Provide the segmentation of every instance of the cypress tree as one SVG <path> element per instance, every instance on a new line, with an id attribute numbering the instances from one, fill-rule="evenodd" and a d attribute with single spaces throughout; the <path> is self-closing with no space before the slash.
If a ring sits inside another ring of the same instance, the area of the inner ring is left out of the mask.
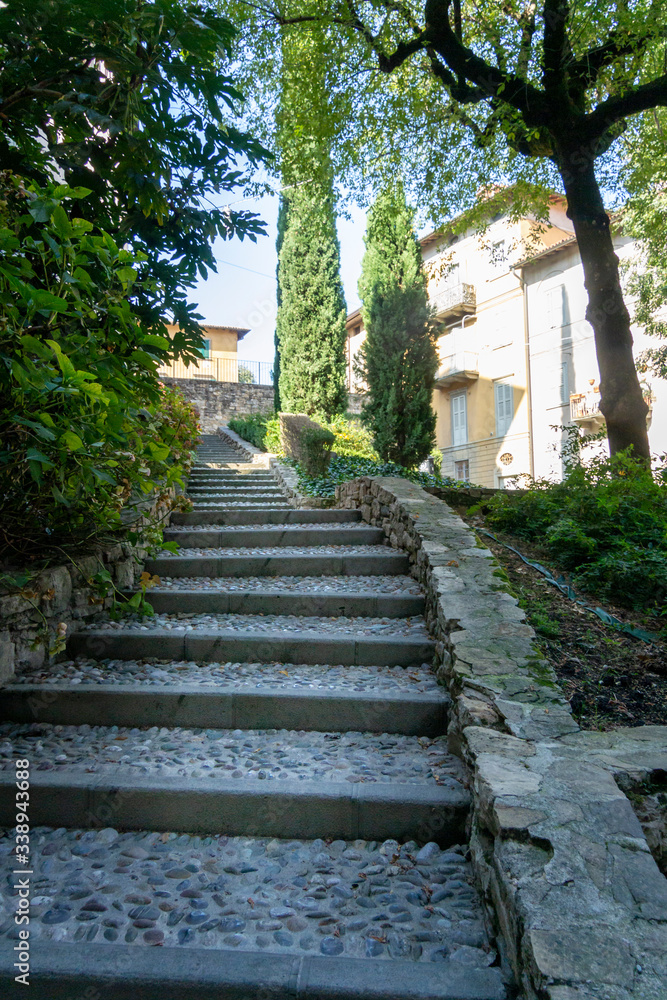
<path id="1" fill-rule="evenodd" d="M 381 193 L 369 212 L 361 277 L 359 286 L 366 337 L 359 354 L 359 371 L 367 385 L 367 396 L 362 409 L 362 421 L 372 432 L 375 449 L 384 460 L 391 460 L 408 467 L 414 467 L 427 458 L 433 446 L 436 416 L 431 404 L 438 361 L 433 324 L 426 289 L 426 279 L 419 246 L 413 227 L 414 212 L 407 205 L 403 188 L 400 182 Z"/>
<path id="2" fill-rule="evenodd" d="M 280 389 L 279 385 L 280 377 L 280 349 L 278 331 L 278 317 L 281 305 L 281 293 L 279 277 L 279 263 L 276 267 L 277 289 L 276 293 L 277 299 L 277 309 L 276 328 L 274 332 L 274 358 L 273 375 L 274 397 L 274 410 L 280 413 L 281 407 Z M 279 262 L 287 218 L 287 203 L 285 197 L 281 194 L 277 224 L 276 250 Z"/>
<path id="3" fill-rule="evenodd" d="M 326 75 L 332 64 L 331 52 L 316 44 L 312 37 L 284 29 L 281 45 L 281 96 L 276 123 L 283 194 L 279 221 L 278 308 L 276 330 L 279 358 L 279 397 L 283 410 L 331 417 L 347 408 L 345 302 L 340 274 L 340 250 L 337 238 L 333 170 L 324 125 L 331 113 Z M 309 79 L 309 87 L 304 90 L 303 79 Z"/>
<path id="4" fill-rule="evenodd" d="M 345 352 L 346 332 L 346 309 L 340 274 L 340 257 L 332 195 L 322 190 L 319 184 L 306 184 L 291 191 L 287 197 L 288 212 L 278 266 L 280 297 L 277 325 L 280 355 L 280 398 L 284 410 L 328 417 L 345 411 L 347 399 Z"/>

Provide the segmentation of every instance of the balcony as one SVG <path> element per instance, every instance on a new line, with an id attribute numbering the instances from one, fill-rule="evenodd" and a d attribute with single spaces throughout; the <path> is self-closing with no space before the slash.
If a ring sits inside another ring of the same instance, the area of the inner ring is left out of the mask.
<path id="1" fill-rule="evenodd" d="M 458 387 L 463 387 L 479 379 L 479 367 L 478 354 L 470 352 L 458 352 L 444 358 L 436 376 L 436 386 L 449 390 Z"/>
<path id="2" fill-rule="evenodd" d="M 430 295 L 430 302 L 435 310 L 435 318 L 442 321 L 464 315 L 473 315 L 476 311 L 476 291 L 473 285 L 464 282 L 440 289 Z"/>
<path id="3" fill-rule="evenodd" d="M 229 382 L 262 385 L 273 385 L 273 365 L 269 362 L 261 362 L 231 358 L 201 358 L 195 363 L 187 365 L 181 360 L 173 361 L 160 366 L 158 370 L 158 376 L 181 379 L 194 379 L 211 382 Z"/>
<path id="4" fill-rule="evenodd" d="M 570 418 L 571 422 L 583 427 L 587 426 L 593 430 L 598 430 L 605 424 L 604 416 L 600 410 L 600 402 L 601 396 L 599 387 L 595 387 L 585 393 L 570 394 Z M 643 397 L 649 408 L 646 424 L 650 426 L 654 397 L 650 389 L 643 389 Z"/>

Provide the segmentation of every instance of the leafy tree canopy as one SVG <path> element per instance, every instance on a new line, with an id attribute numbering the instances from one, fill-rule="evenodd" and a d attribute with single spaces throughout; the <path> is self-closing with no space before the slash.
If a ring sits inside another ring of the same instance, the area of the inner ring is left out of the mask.
<path id="1" fill-rule="evenodd" d="M 170 312 L 184 331 L 174 343 L 182 357 L 196 357 L 199 336 L 194 308 L 188 301 L 187 289 L 216 268 L 211 245 L 215 236 L 254 238 L 263 231 L 260 221 L 249 213 L 214 207 L 213 197 L 234 188 L 242 179 L 244 163 L 256 164 L 266 155 L 260 144 L 233 124 L 240 96 L 224 67 L 228 62 L 235 28 L 207 3 L 182 3 L 177 0 L 70 0 L 9 0 L 0 10 L 0 166 L 41 185 L 51 180 L 93 192 L 77 208 L 77 214 L 108 231 L 117 241 L 146 256 L 134 305 L 148 327 L 160 322 Z"/>

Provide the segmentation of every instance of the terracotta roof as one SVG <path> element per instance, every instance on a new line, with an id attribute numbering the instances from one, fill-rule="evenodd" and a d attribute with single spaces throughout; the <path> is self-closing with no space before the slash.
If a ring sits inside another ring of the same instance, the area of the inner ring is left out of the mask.
<path id="1" fill-rule="evenodd" d="M 219 325 L 207 323 L 202 323 L 200 326 L 202 330 L 222 331 L 235 332 L 238 336 L 238 340 L 242 339 L 251 330 L 248 328 L 242 328 L 226 325 Z M 172 323 L 168 323 L 166 327 L 176 329 L 177 324 Z"/>

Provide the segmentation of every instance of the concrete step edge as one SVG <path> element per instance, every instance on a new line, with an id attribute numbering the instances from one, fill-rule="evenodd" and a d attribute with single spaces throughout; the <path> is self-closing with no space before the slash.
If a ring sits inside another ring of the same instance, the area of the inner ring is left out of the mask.
<path id="1" fill-rule="evenodd" d="M 168 630 L 96 630 L 74 633 L 68 641 L 67 648 L 71 655 L 86 655 L 95 658 L 141 659 L 152 656 L 162 656 L 171 659 L 198 662 L 262 662 L 331 663 L 347 665 L 409 665 L 431 662 L 436 646 L 432 639 L 416 639 L 400 636 L 369 636 L 357 637 L 332 633 L 240 632 L 236 630 L 209 632 L 184 628 Z"/>
<path id="2" fill-rule="evenodd" d="M 431 692 L 356 692 L 347 690 L 309 689 L 274 690 L 242 684 L 235 688 L 221 688 L 209 685 L 175 683 L 171 686 L 136 684 L 81 684 L 76 687 L 63 683 L 46 685 L 32 684 L 7 685 L 3 690 L 3 719 L 17 723 L 39 722 L 66 725 L 99 725 L 101 719 L 113 720 L 114 724 L 127 727 L 160 726 L 187 728 L 224 729 L 284 729 L 290 731 L 354 731 L 435 737 L 445 732 L 450 699 L 444 689 Z"/>
<path id="3" fill-rule="evenodd" d="M 31 947 L 30 997 L 34 1000 L 67 1000 L 71 997 L 94 997 L 104 1000 L 203 1000 L 363 1000 L 487 1000 L 505 1000 L 506 994 L 498 969 L 474 970 L 461 966 L 391 960 L 335 958 L 185 947 L 140 947 L 124 944 L 86 944 L 83 951 L 80 943 L 56 943 L 36 939 Z M 0 983 L 5 982 L 10 997 L 15 986 L 15 941 L 0 941 Z"/>
<path id="4" fill-rule="evenodd" d="M 306 780 L 217 779 L 136 774 L 125 775 L 119 766 L 113 776 L 76 772 L 31 772 L 31 825 L 45 825 L 89 828 L 111 820 L 117 828 L 178 831 L 196 833 L 223 830 L 229 836 L 277 837 L 311 839 L 330 836 L 336 839 L 398 839 L 434 840 L 445 846 L 463 842 L 471 798 L 465 789 L 434 785 L 341 783 Z M 0 825 L 11 827 L 16 808 L 16 780 L 4 773 L 0 775 Z"/>

